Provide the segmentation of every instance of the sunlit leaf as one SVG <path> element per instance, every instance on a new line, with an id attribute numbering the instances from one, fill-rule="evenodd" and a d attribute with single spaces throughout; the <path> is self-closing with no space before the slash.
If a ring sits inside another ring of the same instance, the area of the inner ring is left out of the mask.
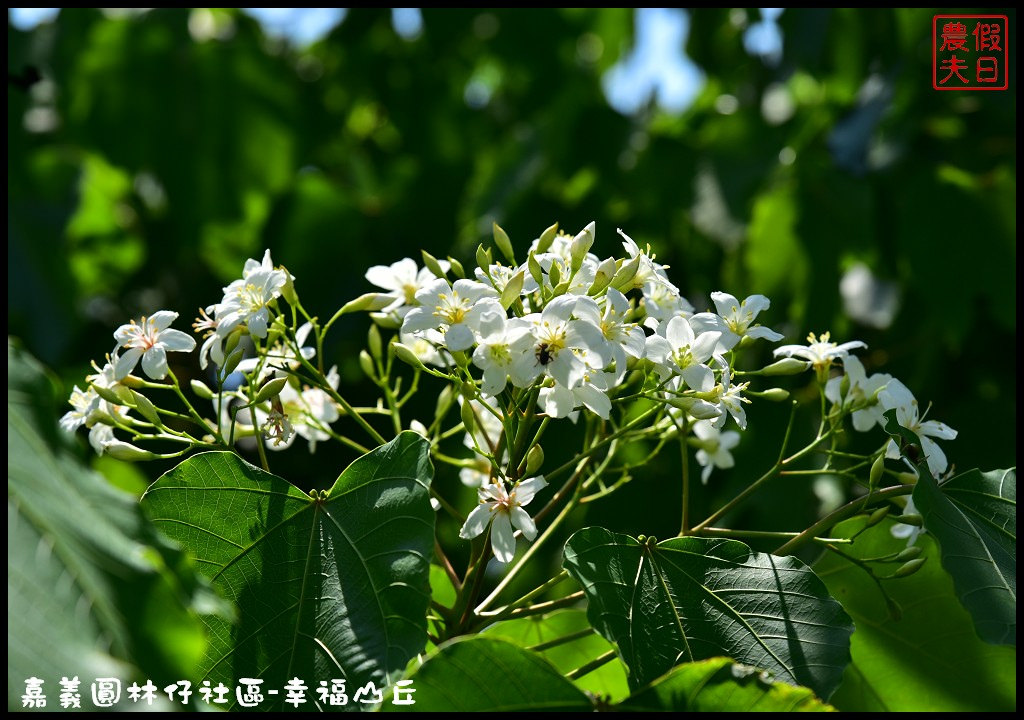
<path id="1" fill-rule="evenodd" d="M 351 692 L 371 680 L 378 688 L 388 684 L 425 645 L 434 516 L 427 494 L 432 472 L 424 439 L 408 432 L 350 464 L 327 493 L 311 497 L 284 480 L 248 464 L 232 453 L 214 452 L 193 456 L 159 479 L 142 498 L 156 524 L 191 551 L 202 569 L 238 608 L 236 623 L 210 620 L 211 648 L 202 666 L 201 679 L 233 685 L 240 677 L 263 678 L 268 687 L 282 687 L 294 677 L 311 681 L 346 678 Z M 281 697 L 267 701 L 280 706 Z"/>
<path id="2" fill-rule="evenodd" d="M 565 568 L 582 584 L 589 601 L 588 616 L 598 632 L 617 645 L 622 658 L 630 670 L 630 682 L 635 688 L 648 683 L 680 663 L 726 655 L 742 663 L 769 670 L 785 682 L 807 686 L 826 699 L 836 687 L 849 660 L 849 637 L 853 629 L 848 617 L 811 570 L 797 559 L 752 552 L 745 544 L 734 540 L 681 537 L 654 544 L 599 528 L 586 528 L 571 536 L 565 547 Z"/>
<path id="3" fill-rule="evenodd" d="M 851 640 L 852 661 L 830 702 L 845 711 L 1003 711 L 1016 709 L 1016 649 L 987 644 L 978 637 L 971 626 L 969 614 L 958 601 L 950 578 L 939 562 L 939 549 L 927 533 L 918 536 L 914 544 L 922 549 L 923 566 L 910 577 L 881 581 L 898 609 L 899 617 L 889 608 L 882 593 L 861 568 L 833 553 L 827 553 L 813 566 L 818 575 L 853 618 L 856 629 Z M 844 522 L 829 532 L 835 537 L 857 537 L 852 545 L 842 545 L 842 551 L 858 560 L 892 556 L 907 548 L 907 540 L 894 537 L 889 530 L 895 525 L 889 520 L 863 531 L 864 517 Z M 871 563 L 878 575 L 887 576 L 900 565 Z"/>

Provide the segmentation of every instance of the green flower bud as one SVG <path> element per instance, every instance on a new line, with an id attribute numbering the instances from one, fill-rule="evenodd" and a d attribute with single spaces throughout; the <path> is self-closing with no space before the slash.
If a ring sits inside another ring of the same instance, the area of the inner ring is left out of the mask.
<path id="1" fill-rule="evenodd" d="M 464 279 L 466 275 L 465 271 L 460 261 L 448 255 L 448 260 L 450 264 L 452 272 L 457 278 Z"/>
<path id="2" fill-rule="evenodd" d="M 811 362 L 800 360 L 796 358 L 788 357 L 779 360 L 752 374 L 768 376 L 780 376 L 800 374 L 811 367 Z"/>
<path id="3" fill-rule="evenodd" d="M 642 255 L 638 255 L 626 263 L 619 268 L 612 280 L 611 287 L 623 292 L 625 292 L 631 289 L 633 281 L 639 268 Z"/>
<path id="4" fill-rule="evenodd" d="M 867 526 L 870 527 L 875 525 L 882 521 L 890 512 L 890 507 L 888 504 L 877 509 L 870 514 L 867 521 Z"/>
<path id="5" fill-rule="evenodd" d="M 869 489 L 877 488 L 885 468 L 883 455 L 879 455 L 872 464 L 869 473 Z"/>
<path id="6" fill-rule="evenodd" d="M 104 453 L 109 455 L 117 459 L 132 462 L 150 460 L 156 458 L 155 454 L 137 447 L 129 443 L 118 440 L 115 440 L 103 446 Z"/>
<path id="7" fill-rule="evenodd" d="M 131 390 L 132 400 L 135 407 L 146 420 L 158 427 L 162 427 L 163 424 L 156 408 L 150 400 L 144 395 L 133 390 Z"/>
<path id="8" fill-rule="evenodd" d="M 916 527 L 923 527 L 923 517 L 919 514 L 905 514 L 893 519 L 899 523 Z"/>
<path id="9" fill-rule="evenodd" d="M 372 379 L 376 378 L 376 374 L 373 359 L 366 350 L 361 350 L 359 354 L 359 363 L 361 368 L 366 375 Z"/>
<path id="10" fill-rule="evenodd" d="M 436 277 L 447 279 L 447 275 L 440 265 L 436 258 L 423 249 L 421 252 L 426 268 L 430 270 Z"/>
<path id="11" fill-rule="evenodd" d="M 132 399 L 130 394 L 132 391 L 119 385 L 112 387 L 105 387 L 93 384 L 92 387 L 101 398 L 106 401 L 115 405 L 127 405 L 131 404 Z M 118 391 L 124 392 L 125 397 L 121 396 Z"/>
<path id="12" fill-rule="evenodd" d="M 848 374 L 844 374 L 841 380 L 840 385 L 840 396 L 844 401 L 849 391 L 851 382 Z"/>
<path id="13" fill-rule="evenodd" d="M 595 223 L 591 222 L 579 233 L 574 237 L 570 244 L 571 267 L 574 274 L 580 268 L 585 257 L 594 243 L 595 235 Z"/>
<path id="14" fill-rule="evenodd" d="M 281 289 L 281 295 L 286 302 L 293 307 L 298 305 L 298 300 L 296 292 L 294 288 L 294 277 L 282 266 L 278 266 L 285 272 L 286 280 L 284 285 Z"/>
<path id="15" fill-rule="evenodd" d="M 393 351 L 397 358 L 416 369 L 423 369 L 424 365 L 417 355 L 407 346 L 399 342 L 394 342 L 389 346 Z"/>
<path id="16" fill-rule="evenodd" d="M 539 253 L 547 252 L 550 248 L 558 232 L 558 224 L 557 222 L 544 230 L 541 234 L 538 240 L 538 244 L 536 250 Z"/>
<path id="17" fill-rule="evenodd" d="M 376 325 L 371 325 L 368 331 L 367 338 L 367 346 L 371 357 L 376 360 L 381 360 L 382 356 L 382 342 L 380 333 Z"/>
<path id="18" fill-rule="evenodd" d="M 543 285 L 543 271 L 533 252 L 528 257 L 528 269 L 532 277 L 537 284 L 541 286 Z"/>
<path id="19" fill-rule="evenodd" d="M 486 272 L 493 262 L 490 250 L 485 248 L 481 243 L 476 250 L 476 260 L 478 267 Z"/>
<path id="20" fill-rule="evenodd" d="M 548 274 L 551 285 L 556 286 L 560 283 L 561 277 L 561 270 L 558 262 L 552 262 L 550 266 Z"/>
<path id="21" fill-rule="evenodd" d="M 528 477 L 533 476 L 542 465 L 544 460 L 544 452 L 541 446 L 538 444 L 532 447 L 528 453 L 525 474 Z"/>
<path id="22" fill-rule="evenodd" d="M 601 262 L 597 269 L 594 282 L 586 293 L 591 296 L 596 296 L 607 288 L 611 282 L 616 272 L 616 264 L 614 258 L 608 258 Z"/>
<path id="23" fill-rule="evenodd" d="M 278 396 L 288 382 L 288 377 L 278 377 L 270 380 L 259 389 L 253 400 L 253 404 L 258 404 L 266 401 Z"/>
<path id="24" fill-rule="evenodd" d="M 892 576 L 894 578 L 901 578 L 909 576 L 917 572 L 926 561 L 926 558 L 916 558 L 907 562 L 895 571 Z"/>
<path id="25" fill-rule="evenodd" d="M 750 396 L 762 398 L 769 401 L 776 402 L 781 402 L 787 400 L 790 395 L 789 391 L 781 388 L 770 388 L 763 391 L 753 391 L 747 390 L 746 394 Z"/>
<path id="26" fill-rule="evenodd" d="M 342 306 L 339 315 L 363 311 L 372 312 L 379 311 L 393 302 L 394 298 L 383 293 L 372 292 L 364 294 L 349 302 Z"/>
<path id="27" fill-rule="evenodd" d="M 506 232 L 495 222 L 492 225 L 493 238 L 496 246 L 510 264 L 515 265 L 514 253 L 511 242 Z"/>
<path id="28" fill-rule="evenodd" d="M 194 394 L 201 399 L 207 400 L 211 400 L 214 396 L 212 391 L 206 384 L 199 380 L 195 379 L 190 379 L 190 385 L 191 389 Z"/>
<path id="29" fill-rule="evenodd" d="M 402 322 L 396 315 L 389 313 L 371 312 L 370 317 L 375 325 L 386 330 L 398 330 L 401 326 Z"/>
<path id="30" fill-rule="evenodd" d="M 897 561 L 902 562 L 918 558 L 923 552 L 920 546 L 910 546 L 898 554 L 895 559 Z"/>
<path id="31" fill-rule="evenodd" d="M 474 413 L 470 402 L 467 400 L 461 405 L 461 418 L 467 433 L 473 434 L 476 424 Z"/>
<path id="32" fill-rule="evenodd" d="M 234 348 L 236 349 L 227 356 L 221 370 L 223 378 L 225 378 L 233 372 L 241 360 L 244 354 L 242 348 Z"/>
<path id="33" fill-rule="evenodd" d="M 520 297 L 524 283 L 525 277 L 525 272 L 521 270 L 510 278 L 500 296 L 500 303 L 506 311 Z"/>

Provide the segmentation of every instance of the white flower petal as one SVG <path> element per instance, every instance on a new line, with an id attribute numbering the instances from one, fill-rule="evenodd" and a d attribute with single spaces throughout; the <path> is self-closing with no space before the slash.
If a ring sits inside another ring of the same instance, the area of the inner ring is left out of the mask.
<path id="1" fill-rule="evenodd" d="M 537 529 L 535 524 L 527 512 L 520 507 L 514 507 L 511 511 L 511 521 L 514 526 L 521 531 L 528 540 L 533 540 L 537 534 Z"/>
<path id="2" fill-rule="evenodd" d="M 534 498 L 535 494 L 548 485 L 543 476 L 537 476 L 519 482 L 516 488 L 516 500 L 520 506 L 528 505 Z"/>
<path id="3" fill-rule="evenodd" d="M 498 561 L 504 563 L 511 562 L 515 555 L 516 543 L 508 512 L 498 511 L 495 515 L 491 530 L 491 541 L 493 552 Z"/>
<path id="4" fill-rule="evenodd" d="M 478 536 L 484 532 L 491 519 L 493 503 L 484 503 L 477 506 L 469 515 L 460 531 L 459 536 L 464 539 L 470 539 Z"/>

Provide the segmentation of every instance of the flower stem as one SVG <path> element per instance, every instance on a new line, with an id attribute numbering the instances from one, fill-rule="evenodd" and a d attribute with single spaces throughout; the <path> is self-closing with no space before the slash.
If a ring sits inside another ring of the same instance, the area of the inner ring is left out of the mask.
<path id="1" fill-rule="evenodd" d="M 779 555 L 793 554 L 808 542 L 841 521 L 860 513 L 868 503 L 878 499 L 882 499 L 909 494 L 913 491 L 913 485 L 898 485 L 879 490 L 850 502 L 834 511 L 791 539 L 775 550 L 772 554 Z"/>

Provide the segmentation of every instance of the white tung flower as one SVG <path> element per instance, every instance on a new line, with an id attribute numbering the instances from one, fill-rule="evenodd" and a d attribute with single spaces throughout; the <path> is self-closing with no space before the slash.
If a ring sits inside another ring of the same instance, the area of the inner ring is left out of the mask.
<path id="1" fill-rule="evenodd" d="M 637 359 L 643 357 L 646 345 L 644 332 L 636 323 L 626 322 L 626 317 L 631 308 L 629 301 L 620 291 L 608 287 L 604 301 L 604 309 L 602 313 L 595 304 L 587 303 L 579 303 L 574 311 L 578 318 L 599 328 L 608 344 L 612 359 L 615 363 L 616 381 L 621 381 L 626 371 L 627 355 Z"/>
<path id="2" fill-rule="evenodd" d="M 526 387 L 533 381 L 532 377 L 519 375 L 515 360 L 530 352 L 533 344 L 529 323 L 519 318 L 507 319 L 504 312 L 487 311 L 482 317 L 479 325 L 480 335 L 480 342 L 472 355 L 473 363 L 483 371 L 482 392 L 490 396 L 497 396 L 505 387 L 508 378 L 511 374 L 513 384 L 518 387 Z"/>
<path id="3" fill-rule="evenodd" d="M 532 501 L 536 493 L 547 485 L 542 475 L 517 482 L 511 491 L 507 491 L 503 482 L 493 483 L 478 490 L 480 503 L 470 514 L 460 532 L 460 538 L 471 539 L 483 533 L 491 522 L 491 546 L 498 562 L 509 563 L 514 557 L 516 545 L 513 526 L 520 531 L 529 540 L 533 540 L 537 534 L 537 529 L 531 517 L 523 508 Z"/>
<path id="4" fill-rule="evenodd" d="M 847 357 L 850 350 L 857 348 L 867 348 L 866 344 L 861 341 L 852 341 L 841 344 L 837 344 L 830 341 L 830 333 L 826 332 L 818 338 L 813 332 L 808 335 L 808 346 L 796 345 L 785 345 L 774 350 L 774 357 L 786 356 L 802 358 L 812 363 L 816 370 L 820 372 L 829 368 L 835 360 Z"/>
<path id="5" fill-rule="evenodd" d="M 125 378 L 135 367 L 141 358 L 143 370 L 151 379 L 163 379 L 168 374 L 167 351 L 191 352 L 195 347 L 196 343 L 194 339 L 185 333 L 168 327 L 178 317 L 178 313 L 167 311 L 159 311 L 148 318 L 144 317 L 138 325 L 133 319 L 129 324 L 121 325 L 114 334 L 119 346 L 128 349 L 117 358 L 114 367 L 116 381 Z"/>
<path id="6" fill-rule="evenodd" d="M 694 423 L 692 427 L 697 439 L 690 442 L 697 447 L 696 458 L 702 469 L 701 479 L 703 484 L 707 484 L 710 475 L 715 467 L 723 469 L 733 468 L 735 462 L 730 450 L 738 444 L 740 439 L 739 433 L 733 430 L 722 432 L 709 420 L 701 420 Z"/>
<path id="7" fill-rule="evenodd" d="M 221 303 L 215 309 L 217 321 L 217 333 L 224 338 L 239 324 L 246 323 L 249 332 L 253 337 L 260 338 L 266 337 L 270 318 L 269 305 L 280 295 L 289 278 L 288 273 L 282 269 L 274 269 L 268 249 L 261 264 L 252 259 L 246 261 L 242 279 L 234 281 L 224 289 L 224 296 Z"/>
<path id="8" fill-rule="evenodd" d="M 706 364 L 713 354 L 722 334 L 716 331 L 696 333 L 689 320 L 682 317 L 675 317 L 660 326 L 657 334 L 646 338 L 647 357 L 653 362 L 660 377 L 664 379 L 674 375 L 681 375 L 688 387 L 699 390 L 709 388 L 713 383 L 713 370 Z"/>
<path id="9" fill-rule="evenodd" d="M 757 315 L 770 306 L 770 301 L 766 296 L 757 294 L 749 296 L 741 302 L 731 294 L 721 292 L 712 292 L 711 296 L 719 315 L 723 320 L 726 328 L 721 341 L 728 349 L 732 349 L 744 336 L 756 339 L 764 339 L 774 342 L 781 340 L 783 335 L 769 328 L 754 324 Z"/>
<path id="10" fill-rule="evenodd" d="M 469 349 L 475 342 L 474 331 L 479 329 L 480 319 L 485 311 L 504 312 L 497 300 L 497 293 L 493 288 L 472 280 L 459 279 L 452 286 L 445 279 L 437 279 L 418 291 L 415 296 L 421 307 L 412 308 L 406 316 L 401 329 L 405 333 L 440 329 L 444 334 L 444 342 L 447 349 L 454 352 Z"/>
<path id="11" fill-rule="evenodd" d="M 83 392 L 76 384 L 69 398 L 69 402 L 73 409 L 64 414 L 60 419 L 60 425 L 66 432 L 73 433 L 88 421 L 90 417 L 100 406 L 101 399 L 94 389 L 90 386 Z"/>
<path id="12" fill-rule="evenodd" d="M 382 265 L 371 266 L 365 275 L 366 279 L 374 285 L 388 291 L 385 295 L 393 298 L 392 302 L 382 312 L 396 312 L 403 317 L 416 302 L 416 293 L 438 278 L 427 267 L 419 268 L 411 258 L 405 258 L 388 266 Z M 442 270 L 447 271 L 450 265 L 447 261 L 438 260 Z"/>
<path id="13" fill-rule="evenodd" d="M 531 322 L 533 343 L 531 351 L 516 357 L 513 376 L 531 381 L 545 372 L 564 387 L 572 389 L 582 382 L 589 368 L 605 368 L 611 357 L 609 345 L 598 326 L 586 320 L 573 320 L 572 316 L 579 306 L 593 306 L 582 315 L 600 315 L 595 301 L 590 298 L 572 295 L 563 295 L 551 300 L 540 314 L 532 314 L 525 319 Z"/>
<path id="14" fill-rule="evenodd" d="M 830 379 L 827 383 L 825 389 L 826 398 L 833 403 L 856 407 L 852 414 L 852 423 L 855 429 L 862 432 L 870 430 L 876 423 L 881 424 L 885 409 L 878 400 L 877 395 L 893 377 L 888 374 L 877 373 L 867 377 L 863 364 L 856 356 L 849 355 L 843 361 L 844 371 L 849 385 L 845 399 L 841 397 L 841 388 L 845 376 L 838 376 Z"/>
<path id="15" fill-rule="evenodd" d="M 917 400 L 906 386 L 897 379 L 891 379 L 883 390 L 879 392 L 878 399 L 885 410 L 896 408 L 896 417 L 899 424 L 917 434 L 926 457 L 929 469 L 934 477 L 939 477 L 947 469 L 948 461 L 943 451 L 931 438 L 950 440 L 955 439 L 958 433 L 944 423 L 932 420 L 923 420 L 919 415 L 919 408 Z M 892 459 L 900 458 L 900 450 L 894 440 L 890 440 L 886 450 L 886 457 Z"/>

